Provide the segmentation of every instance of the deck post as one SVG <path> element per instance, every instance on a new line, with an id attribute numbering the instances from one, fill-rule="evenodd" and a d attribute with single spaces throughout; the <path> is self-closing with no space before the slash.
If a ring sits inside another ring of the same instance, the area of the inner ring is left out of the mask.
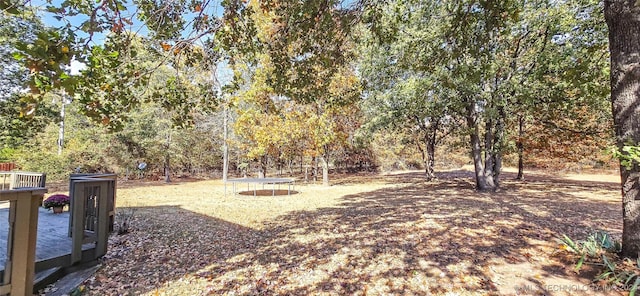
<path id="1" fill-rule="evenodd" d="M 39 201 L 37 198 L 31 198 L 31 192 L 26 192 L 20 195 L 16 203 L 16 219 L 12 255 L 12 269 L 11 273 L 12 295 L 29 295 L 33 293 L 33 288 L 35 269 L 35 255 L 37 232 L 38 213 Z"/>
<path id="2" fill-rule="evenodd" d="M 72 248 L 71 253 L 71 260 L 70 264 L 72 265 L 80 261 L 82 257 L 82 247 L 84 236 L 84 217 L 86 209 L 85 187 L 80 184 L 74 184 L 72 192 L 69 192 L 74 195 L 71 199 L 71 217 L 70 221 L 71 225 Z"/>
<path id="3" fill-rule="evenodd" d="M 107 246 L 109 233 L 109 213 L 108 202 L 109 204 L 108 188 L 109 182 L 102 182 L 99 190 L 98 205 L 97 212 L 98 210 L 98 218 L 96 230 L 96 257 L 101 257 L 106 254 L 107 250 Z"/>
<path id="4" fill-rule="evenodd" d="M 5 275 L 2 283 L 0 286 L 0 291 L 6 292 L 8 290 L 10 295 L 32 295 L 33 289 L 35 270 L 35 257 L 39 203 L 46 190 L 45 188 L 33 188 L 29 189 L 24 189 L 0 191 L 0 201 L 10 201 L 9 224 L 9 232 L 7 253 L 8 257 L 5 266 Z"/>

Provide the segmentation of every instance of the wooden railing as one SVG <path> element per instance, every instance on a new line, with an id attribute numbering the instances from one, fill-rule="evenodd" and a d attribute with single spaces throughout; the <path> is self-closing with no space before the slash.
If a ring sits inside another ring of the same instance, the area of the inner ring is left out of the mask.
<path id="1" fill-rule="evenodd" d="M 75 174 L 70 176 L 70 184 L 69 189 L 71 201 L 70 208 L 71 213 L 69 227 L 69 234 L 72 238 L 71 265 L 82 260 L 82 245 L 86 243 L 95 243 L 95 259 L 99 258 L 106 254 L 108 238 L 109 234 L 113 229 L 115 214 L 115 200 L 116 182 L 117 176 L 114 174 Z"/>
<path id="2" fill-rule="evenodd" d="M 44 188 L 46 181 L 46 174 L 42 173 L 29 172 L 15 171 L 0 171 L 0 190 L 7 190 L 23 188 L 40 187 Z"/>
<path id="3" fill-rule="evenodd" d="M 35 267 L 35 256 L 37 232 L 38 214 L 38 207 L 47 189 L 42 187 L 38 188 L 29 188 L 0 191 L 0 202 L 10 202 L 9 215 L 7 254 L 4 275 L 0 282 L 0 295 L 10 294 L 11 295 L 32 295 L 33 290 Z"/>

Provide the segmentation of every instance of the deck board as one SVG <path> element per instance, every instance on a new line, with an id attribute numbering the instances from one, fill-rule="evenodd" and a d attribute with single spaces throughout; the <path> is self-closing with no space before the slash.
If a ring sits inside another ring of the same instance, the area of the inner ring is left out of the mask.
<path id="1" fill-rule="evenodd" d="M 66 255 L 71 253 L 72 245 L 72 241 L 68 234 L 69 212 L 64 212 L 60 214 L 54 214 L 53 212 L 43 208 L 39 208 L 37 241 L 36 246 L 36 261 L 41 261 Z M 0 270 L 4 270 L 7 250 L 8 222 L 8 203 L 0 203 Z M 83 246 L 84 250 L 89 246 Z"/>

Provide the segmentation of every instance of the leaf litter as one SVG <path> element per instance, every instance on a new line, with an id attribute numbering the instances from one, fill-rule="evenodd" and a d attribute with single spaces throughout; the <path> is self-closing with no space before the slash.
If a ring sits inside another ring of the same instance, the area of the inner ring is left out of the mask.
<path id="1" fill-rule="evenodd" d="M 420 181 L 420 173 L 350 176 L 330 188 L 312 184 L 299 184 L 295 195 L 261 196 L 225 195 L 221 181 L 205 181 L 163 185 L 127 186 L 118 190 L 117 205 L 119 211 L 135 209 L 128 234 L 111 236 L 107 255 L 101 261 L 102 266 L 96 274 L 83 283 L 84 293 L 90 295 L 573 295 L 577 289 L 588 289 L 590 295 L 615 295 L 616 291 L 599 291 L 593 289 L 589 278 L 575 273 L 571 264 L 554 255 L 557 250 L 556 237 L 566 234 L 572 237 L 583 237 L 592 229 L 603 229 L 620 236 L 619 185 L 612 181 L 577 180 L 544 174 L 533 174 L 524 182 L 513 181 L 506 173 L 501 190 L 492 194 L 474 192 L 469 171 L 441 172 L 437 181 Z"/>

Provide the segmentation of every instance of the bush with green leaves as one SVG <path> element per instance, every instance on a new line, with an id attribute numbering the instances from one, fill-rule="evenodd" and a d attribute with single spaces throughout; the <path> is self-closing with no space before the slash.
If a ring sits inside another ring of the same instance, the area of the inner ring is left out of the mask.
<path id="1" fill-rule="evenodd" d="M 640 145 L 636 144 L 628 143 L 630 144 L 625 145 L 619 150 L 617 146 L 609 149 L 609 153 L 615 158 L 620 159 L 620 164 L 628 170 L 635 165 L 640 164 Z"/>
<path id="2" fill-rule="evenodd" d="M 640 285 L 640 258 L 635 261 L 627 258 L 622 259 L 617 255 L 622 249 L 620 243 L 612 238 L 610 234 L 605 231 L 598 230 L 589 235 L 585 240 L 579 241 L 574 241 L 566 235 L 559 239 L 562 249 L 566 250 L 578 256 L 575 268 L 576 272 L 582 268 L 584 264 L 588 264 L 603 268 L 602 271 L 594 278 L 594 282 L 598 282 L 603 281 L 609 285 L 621 289 L 628 290 L 630 296 L 634 296 Z"/>
<path id="3" fill-rule="evenodd" d="M 66 179 L 72 171 L 70 160 L 64 155 L 58 155 L 54 152 L 34 146 L 29 145 L 19 149 L 14 158 L 14 159 L 22 170 L 46 173 L 49 180 L 53 181 Z"/>
<path id="4" fill-rule="evenodd" d="M 2 147 L 4 148 L 0 148 L 0 162 L 8 162 L 12 160 L 15 153 L 15 149 L 14 148 L 6 147 Z"/>

